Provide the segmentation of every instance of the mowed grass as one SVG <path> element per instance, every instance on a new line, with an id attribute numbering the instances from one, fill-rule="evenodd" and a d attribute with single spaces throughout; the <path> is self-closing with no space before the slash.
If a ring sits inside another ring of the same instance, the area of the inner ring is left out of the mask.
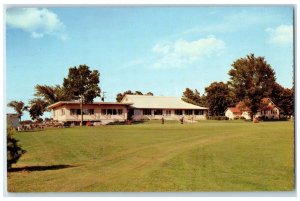
<path id="1" fill-rule="evenodd" d="M 14 167 L 19 171 L 8 173 L 8 192 L 173 192 L 234 191 L 294 191 L 294 130 L 292 122 L 261 122 L 256 124 L 242 121 L 202 121 L 192 124 L 182 124 L 167 121 L 163 126 L 158 120 L 142 124 L 130 125 L 51 129 L 35 132 L 24 132 L 14 134 L 27 152 Z"/>

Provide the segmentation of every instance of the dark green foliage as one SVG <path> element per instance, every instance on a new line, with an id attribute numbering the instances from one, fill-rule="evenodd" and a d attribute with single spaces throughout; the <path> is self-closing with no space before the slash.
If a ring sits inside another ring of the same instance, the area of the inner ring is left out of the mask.
<path id="1" fill-rule="evenodd" d="M 128 94 L 129 95 L 146 95 L 151 96 L 155 95 L 151 92 L 147 92 L 149 93 L 144 94 L 140 91 L 131 92 L 133 91 L 130 90 L 128 90 L 122 93 L 118 93 L 116 96 L 116 100 L 117 102 L 121 102 L 121 100 L 122 100 L 124 96 Z"/>
<path id="2" fill-rule="evenodd" d="M 55 103 L 59 101 L 69 101 L 74 99 L 75 98 L 68 93 L 67 93 L 65 88 L 59 85 L 52 86 L 42 85 L 36 85 L 35 88 L 36 93 L 34 95 L 37 97 L 42 98 L 46 103 L 47 101 L 48 105 Z"/>
<path id="3" fill-rule="evenodd" d="M 39 98 L 37 98 L 30 101 L 30 106 L 29 113 L 32 119 L 32 120 L 39 119 L 39 117 L 43 115 L 43 114 L 47 109 L 48 103 L 43 100 Z"/>
<path id="4" fill-rule="evenodd" d="M 26 151 L 22 149 L 20 145 L 16 139 L 14 138 L 12 129 L 11 128 L 7 128 L 7 167 L 8 171 L 10 170 L 13 164 L 17 163 L 17 162 L 19 159 Z"/>
<path id="5" fill-rule="evenodd" d="M 259 108 L 262 98 L 266 97 L 270 97 L 273 87 L 275 83 L 275 73 L 269 64 L 265 61 L 264 57 L 255 57 L 254 54 L 249 54 L 245 58 L 241 58 L 237 60 L 232 64 L 232 68 L 229 72 L 230 80 L 230 84 L 239 100 L 243 100 L 247 99 L 248 101 L 247 105 L 250 109 L 252 114 L 256 113 Z"/>
<path id="6" fill-rule="evenodd" d="M 69 68 L 69 73 L 67 78 L 64 78 L 63 86 L 65 90 L 65 91 L 68 95 L 68 97 L 72 97 L 74 99 L 78 100 L 82 98 L 84 102 L 89 102 L 89 103 L 93 102 L 93 99 L 99 96 L 101 91 L 98 85 L 100 81 L 99 79 L 100 75 L 100 73 L 96 70 L 91 71 L 88 66 L 84 65 L 79 65 L 79 67 L 77 67 Z"/>
<path id="7" fill-rule="evenodd" d="M 28 107 L 21 101 L 13 101 L 9 102 L 7 106 L 12 107 L 16 112 L 19 116 L 19 120 L 21 121 L 21 116 L 24 114 L 22 113 L 28 109 Z"/>
<path id="8" fill-rule="evenodd" d="M 294 113 L 294 88 L 291 89 L 282 87 L 280 84 L 276 83 L 275 82 L 271 96 L 272 101 L 281 109 L 281 113 L 285 115 L 293 115 Z"/>
<path id="9" fill-rule="evenodd" d="M 182 100 L 188 103 L 190 103 L 196 105 L 202 106 L 206 106 L 205 101 L 205 97 L 200 95 L 200 94 L 197 90 L 196 88 L 195 91 L 190 90 L 192 89 L 186 88 L 184 92 L 183 93 Z"/>
<path id="10" fill-rule="evenodd" d="M 205 88 L 206 96 L 206 105 L 207 105 L 209 109 L 209 113 L 214 116 L 223 116 L 226 109 L 230 106 L 234 105 L 235 101 L 235 96 L 233 92 L 229 87 L 228 84 L 226 84 L 222 82 L 214 82 Z"/>

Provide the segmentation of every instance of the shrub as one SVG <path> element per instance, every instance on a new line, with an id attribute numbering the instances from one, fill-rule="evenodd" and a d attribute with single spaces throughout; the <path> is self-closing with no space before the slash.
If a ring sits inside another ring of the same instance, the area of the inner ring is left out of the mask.
<path id="1" fill-rule="evenodd" d="M 229 120 L 229 118 L 225 116 L 207 116 L 207 119 L 210 120 Z"/>
<path id="2" fill-rule="evenodd" d="M 19 141 L 15 139 L 13 135 L 13 131 L 11 128 L 7 128 L 7 169 L 10 170 L 13 164 L 17 163 L 17 162 L 19 159 L 26 151 L 22 149 L 18 142 Z"/>

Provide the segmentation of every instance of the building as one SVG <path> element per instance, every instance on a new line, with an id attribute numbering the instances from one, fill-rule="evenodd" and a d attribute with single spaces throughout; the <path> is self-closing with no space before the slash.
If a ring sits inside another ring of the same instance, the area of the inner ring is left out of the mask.
<path id="1" fill-rule="evenodd" d="M 7 122 L 7 126 L 8 126 L 12 128 L 16 128 L 20 125 L 20 121 L 19 116 L 18 114 L 10 114 L 9 112 L 6 116 Z"/>
<path id="2" fill-rule="evenodd" d="M 127 103 L 105 102 L 96 102 L 92 103 L 83 105 L 83 122 L 85 123 L 89 121 L 92 122 L 100 122 L 105 124 L 116 121 L 123 121 L 127 120 L 127 114 L 128 108 L 132 103 Z M 81 115 L 80 102 L 70 101 L 61 101 L 48 106 L 51 111 L 53 120 L 60 122 L 71 122 L 77 124 L 79 124 L 81 120 Z"/>
<path id="3" fill-rule="evenodd" d="M 280 108 L 274 104 L 270 98 L 263 98 L 261 101 L 261 107 L 258 111 L 254 116 L 254 117 L 258 117 L 264 119 L 279 119 L 280 117 Z M 225 112 L 225 116 L 229 118 L 230 120 L 234 119 L 238 119 L 243 118 L 248 120 L 251 119 L 250 113 L 250 109 L 249 108 L 245 106 L 244 102 L 240 101 L 235 107 L 231 107 L 227 108 Z"/>
<path id="4" fill-rule="evenodd" d="M 188 103 L 184 102 L 181 98 L 173 97 L 158 96 L 136 95 L 125 95 L 121 101 L 121 103 L 133 103 L 129 106 L 128 117 L 134 120 L 143 120 L 160 119 L 163 117 L 167 120 L 177 120 L 183 117 L 186 120 L 197 120 L 206 119 L 208 108 L 202 107 Z"/>
<path id="5" fill-rule="evenodd" d="M 160 119 L 163 117 L 167 120 L 176 120 L 184 117 L 185 121 L 194 120 L 206 119 L 206 116 L 208 108 L 202 107 L 187 103 L 181 100 L 181 98 L 156 96 L 138 95 L 125 95 L 120 103 L 114 102 L 96 102 L 89 104 L 84 104 L 83 109 L 83 119 L 84 123 L 89 121 L 94 122 L 100 122 L 103 124 L 116 121 L 137 120 L 141 120 Z M 49 106 L 48 108 L 51 109 L 53 120 L 60 122 L 72 122 L 78 124 L 81 120 L 80 102 L 70 101 L 60 101 Z"/>

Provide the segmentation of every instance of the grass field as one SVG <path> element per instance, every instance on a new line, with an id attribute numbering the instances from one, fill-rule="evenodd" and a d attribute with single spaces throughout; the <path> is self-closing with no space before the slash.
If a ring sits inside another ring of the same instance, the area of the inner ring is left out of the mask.
<path id="1" fill-rule="evenodd" d="M 176 122 L 167 122 L 163 125 L 156 121 L 152 121 L 144 124 L 112 126 L 64 128 L 32 132 L 22 132 L 15 135 L 27 152 L 14 167 L 14 172 L 8 173 L 8 192 L 139 192 L 214 191 L 290 191 L 294 190 L 294 131 L 292 122 L 263 122 L 256 124 L 250 122 L 236 121 L 203 121 L 193 124 L 180 124 Z"/>

